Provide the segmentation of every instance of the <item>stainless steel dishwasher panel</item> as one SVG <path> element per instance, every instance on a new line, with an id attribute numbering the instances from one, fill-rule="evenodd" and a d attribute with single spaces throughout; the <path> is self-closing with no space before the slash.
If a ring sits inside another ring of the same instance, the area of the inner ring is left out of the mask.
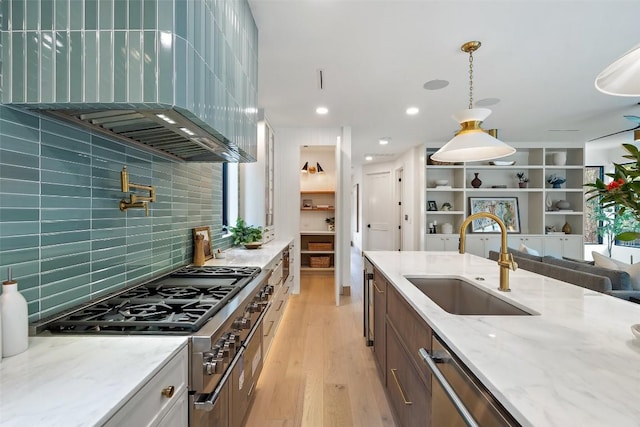
<path id="1" fill-rule="evenodd" d="M 432 351 L 428 352 L 424 349 L 420 349 L 420 356 L 432 372 L 432 426 L 443 427 L 484 427 L 521 426 L 518 422 L 505 410 L 495 398 L 469 370 L 457 358 L 441 340 L 434 334 L 432 340 Z"/>

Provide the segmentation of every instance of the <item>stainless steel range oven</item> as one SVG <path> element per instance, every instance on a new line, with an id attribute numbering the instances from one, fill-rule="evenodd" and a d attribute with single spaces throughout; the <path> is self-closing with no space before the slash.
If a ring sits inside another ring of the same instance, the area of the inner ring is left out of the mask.
<path id="1" fill-rule="evenodd" d="M 46 331 L 55 334 L 128 334 L 189 335 L 189 423 L 190 427 L 211 426 L 239 426 L 242 422 L 258 376 L 262 367 L 262 318 L 269 304 L 273 289 L 268 283 L 269 272 L 256 267 L 205 266 L 201 267 L 185 267 L 165 277 L 132 287 L 36 325 L 35 333 Z"/>

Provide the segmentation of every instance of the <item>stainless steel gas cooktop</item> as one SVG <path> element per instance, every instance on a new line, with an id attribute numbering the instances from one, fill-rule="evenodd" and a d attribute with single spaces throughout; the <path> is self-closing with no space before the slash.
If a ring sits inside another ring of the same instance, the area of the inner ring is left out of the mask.
<path id="1" fill-rule="evenodd" d="M 175 334 L 186 335 L 197 331 L 261 271 L 259 267 L 185 267 L 162 279 L 134 287 L 107 299 L 73 312 L 48 324 L 47 329 L 53 333 L 104 334 Z"/>

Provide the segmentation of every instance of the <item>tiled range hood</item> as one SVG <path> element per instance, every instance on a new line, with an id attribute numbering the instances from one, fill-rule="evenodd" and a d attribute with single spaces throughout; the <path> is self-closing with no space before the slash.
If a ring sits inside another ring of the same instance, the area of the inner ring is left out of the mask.
<path id="1" fill-rule="evenodd" d="M 15 0 L 2 2 L 2 103 L 43 111 L 111 136 L 146 148 L 171 159 L 187 161 L 254 161 L 256 156 L 257 29 L 246 0 L 235 1 L 175 0 L 76 0 L 72 2 L 52 0 Z"/>

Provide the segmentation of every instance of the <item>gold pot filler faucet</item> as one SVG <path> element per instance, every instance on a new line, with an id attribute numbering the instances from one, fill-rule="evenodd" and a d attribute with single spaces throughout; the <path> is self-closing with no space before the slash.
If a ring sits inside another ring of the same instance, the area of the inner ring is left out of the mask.
<path id="1" fill-rule="evenodd" d="M 121 211 L 131 208 L 145 208 L 145 216 L 148 216 L 149 212 L 149 203 L 155 202 L 155 186 L 148 186 L 130 183 L 128 173 L 126 166 L 123 166 L 121 173 L 121 191 L 126 193 L 132 191 L 129 189 L 135 189 L 147 191 L 149 192 L 149 196 L 141 196 L 134 194 L 129 194 L 130 198 L 128 201 L 124 199 L 119 202 L 119 206 Z"/>
<path id="2" fill-rule="evenodd" d="M 459 246 L 459 253 L 464 255 L 465 251 L 466 228 L 474 220 L 480 218 L 489 218 L 497 223 L 501 232 L 501 246 L 498 264 L 500 268 L 500 279 L 499 290 L 505 292 L 509 292 L 509 270 L 516 270 L 518 266 L 514 260 L 513 255 L 507 252 L 507 231 L 505 226 L 501 219 L 495 215 L 488 212 L 478 212 L 466 218 L 466 219 L 462 224 L 460 229 Z"/>

